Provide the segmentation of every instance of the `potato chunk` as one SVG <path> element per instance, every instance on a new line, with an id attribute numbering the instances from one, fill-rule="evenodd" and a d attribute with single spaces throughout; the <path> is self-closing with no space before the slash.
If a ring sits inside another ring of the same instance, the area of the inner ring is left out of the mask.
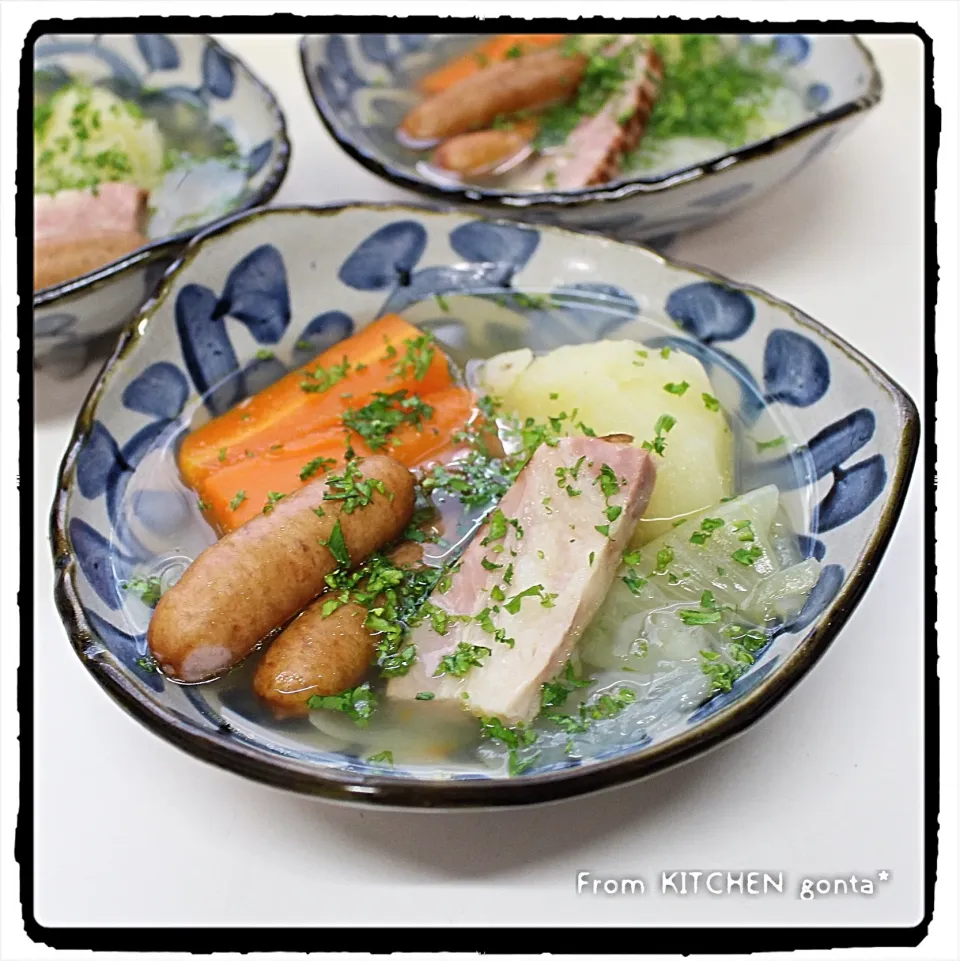
<path id="1" fill-rule="evenodd" d="M 666 355 L 639 342 L 621 340 L 562 347 L 536 358 L 529 350 L 514 351 L 490 359 L 479 372 L 480 387 L 503 401 L 503 411 L 541 421 L 577 410 L 576 418 L 598 434 L 625 433 L 632 435 L 637 445 L 654 440 L 657 420 L 666 413 L 676 419 L 670 431 L 663 434 L 664 454 L 656 458 L 657 482 L 644 518 L 640 521 L 633 543 L 644 543 L 670 529 L 673 521 L 711 506 L 732 493 L 733 471 L 732 433 L 723 411 L 710 408 L 702 395 L 711 395 L 711 384 L 700 362 L 686 353 L 671 351 Z"/>

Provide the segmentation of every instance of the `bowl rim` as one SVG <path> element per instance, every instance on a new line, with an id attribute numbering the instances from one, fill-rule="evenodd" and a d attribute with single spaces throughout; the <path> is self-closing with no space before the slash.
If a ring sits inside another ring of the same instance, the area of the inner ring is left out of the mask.
<path id="1" fill-rule="evenodd" d="M 883 81 L 873 54 L 857 34 L 828 34 L 849 37 L 863 60 L 869 79 L 865 93 L 817 116 L 790 127 L 776 135 L 752 142 L 710 160 L 649 177 L 632 177 L 610 186 L 605 184 L 562 192 L 492 192 L 472 185 L 440 184 L 414 175 L 380 158 L 377 153 L 360 145 L 339 129 L 334 119 L 336 112 L 319 90 L 308 67 L 308 47 L 312 37 L 328 35 L 303 34 L 299 42 L 301 73 L 309 96 L 326 130 L 342 150 L 371 172 L 401 188 L 416 192 L 445 203 L 491 206 L 513 211 L 536 211 L 544 209 L 576 209 L 595 203 L 611 202 L 647 194 L 661 194 L 679 186 L 703 180 L 714 174 L 742 166 L 791 146 L 828 127 L 832 127 L 878 105 L 883 97 Z"/>
<path id="2" fill-rule="evenodd" d="M 114 279 L 117 275 L 137 266 L 155 262 L 174 248 L 181 247 L 199 233 L 204 231 L 223 218 L 216 218 L 204 225 L 189 228 L 152 240 L 130 253 L 94 270 L 75 278 L 43 288 L 33 294 L 33 309 L 54 304 L 69 296 L 91 290 Z M 285 179 L 288 172 L 292 149 L 288 134 L 285 116 L 275 93 L 240 57 L 225 47 L 210 34 L 172 34 L 172 36 L 187 36 L 207 43 L 242 71 L 263 96 L 269 113 L 273 116 L 275 129 L 270 139 L 278 144 L 279 149 L 269 174 L 259 189 L 241 205 L 225 216 L 229 218 L 265 205 L 275 196 Z"/>
<path id="3" fill-rule="evenodd" d="M 66 526 L 68 505 L 75 483 L 76 459 L 93 425 L 101 395 L 126 356 L 134 350 L 183 269 L 215 238 L 260 217 L 309 214 L 323 219 L 357 211 L 389 212 L 435 218 L 465 218 L 516 227 L 515 223 L 433 205 L 384 202 L 339 202 L 321 205 L 283 205 L 244 211 L 197 234 L 174 264 L 169 267 L 155 293 L 124 328 L 113 351 L 84 400 L 58 472 L 57 488 L 50 516 L 51 547 L 56 575 L 53 597 L 73 649 L 89 671 L 118 705 L 163 739 L 202 760 L 264 784 L 333 801 L 407 810 L 503 809 L 560 801 L 632 783 L 693 759 L 746 731 L 790 692 L 827 651 L 863 597 L 888 546 L 905 499 L 919 448 L 920 422 L 914 401 L 892 378 L 843 339 L 793 305 L 751 285 L 742 284 L 706 268 L 669 258 L 643 245 L 550 225 L 535 229 L 579 241 L 628 248 L 664 267 L 745 291 L 787 314 L 798 326 L 831 343 L 888 394 L 903 424 L 892 467 L 888 503 L 835 599 L 807 631 L 797 648 L 739 699 L 669 739 L 635 753 L 560 770 L 514 778 L 466 779 L 425 779 L 350 773 L 295 759 L 269 756 L 230 736 L 230 728 L 214 731 L 199 727 L 143 693 L 116 659 L 98 643 L 98 636 L 85 617 L 75 585 L 77 567 Z"/>

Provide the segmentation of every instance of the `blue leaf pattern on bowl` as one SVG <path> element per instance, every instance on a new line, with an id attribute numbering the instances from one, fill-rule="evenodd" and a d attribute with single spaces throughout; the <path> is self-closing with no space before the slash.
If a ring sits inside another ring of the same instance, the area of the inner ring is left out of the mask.
<path id="1" fill-rule="evenodd" d="M 92 526 L 80 519 L 75 519 L 70 524 L 69 533 L 78 563 L 86 579 L 105 605 L 114 610 L 119 610 L 122 605 L 120 584 L 131 577 L 136 561 L 120 552 Z"/>
<path id="2" fill-rule="evenodd" d="M 233 63 L 221 49 L 209 44 L 204 52 L 201 65 L 204 87 L 211 95 L 221 100 L 227 100 L 232 96 L 235 83 L 235 77 Z"/>
<path id="3" fill-rule="evenodd" d="M 467 261 L 479 263 L 511 264 L 517 272 L 530 260 L 537 248 L 540 234 L 534 229 L 474 222 L 455 228 L 450 234 L 450 244 L 454 251 Z"/>
<path id="4" fill-rule="evenodd" d="M 214 318 L 229 314 L 245 324 L 256 341 L 261 344 L 275 344 L 280 341 L 290 321 L 291 311 L 287 279 L 283 259 L 279 251 L 273 245 L 264 245 L 257 248 L 245 257 L 231 270 L 224 287 L 223 295 L 216 308 Z"/>
<path id="5" fill-rule="evenodd" d="M 186 378 L 180 369 L 170 362 L 163 361 L 152 364 L 130 382 L 124 390 L 121 401 L 127 409 L 160 418 L 174 419 L 180 415 L 186 402 L 189 387 Z"/>
<path id="6" fill-rule="evenodd" d="M 397 284 L 404 285 L 410 283 L 410 273 L 419 261 L 426 247 L 427 233 L 423 226 L 416 221 L 407 220 L 395 222 L 382 228 L 367 238 L 347 257 L 339 271 L 339 278 L 341 282 L 355 289 L 365 291 L 380 291 L 389 289 Z"/>
<path id="7" fill-rule="evenodd" d="M 799 34 L 778 35 L 774 39 L 774 49 L 777 56 L 784 62 L 794 66 L 803 63 L 809 55 L 811 47 L 810 41 L 806 36 Z"/>
<path id="8" fill-rule="evenodd" d="M 775 330 L 768 336 L 764 358 L 764 383 L 770 400 L 788 404 L 798 407 L 808 407 L 820 400 L 828 391 L 830 380 L 829 362 L 823 350 L 808 337 L 790 330 Z"/>
<path id="9" fill-rule="evenodd" d="M 137 34 L 136 39 L 136 44 L 148 67 L 152 71 L 176 69 L 180 66 L 180 57 L 176 46 L 170 38 L 163 34 Z"/>
<path id="10" fill-rule="evenodd" d="M 208 288 L 191 283 L 180 290 L 176 303 L 176 325 L 185 364 L 191 380 L 198 392 L 204 396 L 204 402 L 211 414 L 216 415 L 225 411 L 242 399 L 242 383 L 229 377 L 238 370 L 238 360 L 223 322 L 215 319 L 218 306 L 218 297 Z"/>
<path id="11" fill-rule="evenodd" d="M 833 471 L 835 480 L 833 485 L 819 506 L 817 529 L 821 534 L 843 525 L 863 512 L 879 495 L 886 485 L 887 479 L 884 456 L 877 454 L 846 469 L 837 468 Z"/>
<path id="12" fill-rule="evenodd" d="M 754 320 L 755 308 L 749 296 L 742 291 L 729 288 L 715 282 L 709 281 L 690 284 L 674 290 L 667 299 L 665 306 L 666 313 L 684 330 L 704 343 L 737 339 L 745 334 Z"/>
<path id="13" fill-rule="evenodd" d="M 145 636 L 136 637 L 121 631 L 108 621 L 91 611 L 87 615 L 92 626 L 109 651 L 125 666 L 136 675 L 141 682 L 156 692 L 163 691 L 164 681 L 161 675 L 154 670 L 147 670 L 139 660 L 145 656 L 147 649 Z"/>

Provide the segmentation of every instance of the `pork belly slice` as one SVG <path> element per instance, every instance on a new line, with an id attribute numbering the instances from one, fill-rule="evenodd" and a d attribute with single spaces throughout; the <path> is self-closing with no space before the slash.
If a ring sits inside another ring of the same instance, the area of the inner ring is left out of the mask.
<path id="1" fill-rule="evenodd" d="M 123 183 L 104 183 L 95 190 L 64 190 L 52 195 L 42 194 L 34 197 L 35 221 L 35 245 L 50 241 L 82 241 L 89 236 L 104 234 L 141 234 L 146 211 L 148 193 L 134 185 Z"/>
<path id="2" fill-rule="evenodd" d="M 651 48 L 636 53 L 630 77 L 595 116 L 582 118 L 563 145 L 544 154 L 525 169 L 522 175 L 523 184 L 543 189 L 570 190 L 606 183 L 619 175 L 624 154 L 636 148 L 641 141 L 658 93 L 662 70 L 660 58 Z"/>
<path id="3" fill-rule="evenodd" d="M 434 702 L 457 702 L 476 715 L 496 717 L 509 724 L 532 721 L 540 709 L 540 686 L 562 670 L 582 634 L 603 601 L 632 534 L 649 501 L 656 477 L 651 455 L 620 438 L 567 437 L 554 446 L 542 445 L 468 546 L 444 593 L 439 584 L 429 599 L 426 616 L 410 633 L 418 658 L 406 675 L 389 680 L 386 696 L 403 699 L 432 694 Z M 464 669 L 464 652 L 474 649 L 480 663 L 459 676 L 449 670 Z"/>

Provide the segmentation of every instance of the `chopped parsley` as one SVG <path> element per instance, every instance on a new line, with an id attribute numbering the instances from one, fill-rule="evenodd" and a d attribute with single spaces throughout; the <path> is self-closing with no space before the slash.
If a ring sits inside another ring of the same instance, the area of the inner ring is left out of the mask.
<path id="1" fill-rule="evenodd" d="M 367 758 L 367 762 L 374 764 L 380 764 L 393 765 L 394 763 L 393 753 L 387 749 Z"/>
<path id="2" fill-rule="evenodd" d="M 700 529 L 694 532 L 689 538 L 690 542 L 699 545 L 704 545 L 708 540 L 714 531 L 724 526 L 724 521 L 720 518 L 706 518 L 701 522 Z"/>
<path id="3" fill-rule="evenodd" d="M 674 551 L 668 546 L 658 550 L 656 557 L 656 573 L 664 573 L 667 569 L 674 559 Z"/>
<path id="4" fill-rule="evenodd" d="M 541 707 L 544 708 L 562 705 L 573 691 L 579 688 L 589 687 L 593 679 L 589 677 L 581 679 L 576 677 L 572 662 L 568 661 L 561 673 L 553 680 L 542 685 L 541 692 Z"/>
<path id="5" fill-rule="evenodd" d="M 358 409 L 348 408 L 343 414 L 342 419 L 345 426 L 360 435 L 373 450 L 378 450 L 384 447 L 393 433 L 402 426 L 409 425 L 421 430 L 424 422 L 432 418 L 434 409 L 415 395 L 408 396 L 407 390 L 402 389 L 391 393 L 375 392 L 373 401 Z"/>
<path id="6" fill-rule="evenodd" d="M 689 382 L 683 381 L 679 383 L 670 382 L 664 385 L 664 390 L 669 393 L 679 396 L 683 396 L 690 387 Z"/>
<path id="7" fill-rule="evenodd" d="M 393 368 L 392 377 L 403 377 L 411 373 L 416 381 L 423 381 L 433 361 L 435 353 L 434 338 L 429 334 L 425 333 L 415 338 L 403 340 L 406 350 Z"/>
<path id="8" fill-rule="evenodd" d="M 748 548 L 740 548 L 733 552 L 731 556 L 738 563 L 745 566 L 752 566 L 756 560 L 762 556 L 763 552 L 759 546 L 755 545 Z"/>
<path id="9" fill-rule="evenodd" d="M 521 724 L 511 727 L 505 726 L 500 719 L 493 717 L 480 717 L 481 737 L 497 741 L 505 745 L 508 749 L 508 771 L 511 776 L 517 775 L 529 768 L 536 759 L 537 755 L 522 761 L 519 758 L 519 751 L 523 748 L 532 745 L 536 740 L 535 732 Z"/>
<path id="10" fill-rule="evenodd" d="M 415 700 L 423 701 L 427 701 L 435 699 L 435 693 L 427 691 L 420 691 L 415 696 Z"/>
<path id="11" fill-rule="evenodd" d="M 327 478 L 327 488 L 323 500 L 342 501 L 343 512 L 349 514 L 355 510 L 366 506 L 372 501 L 375 491 L 385 496 L 389 496 L 385 485 L 382 480 L 363 477 L 355 462 L 351 460 L 346 465 L 342 474 L 332 475 Z"/>
<path id="12" fill-rule="evenodd" d="M 668 414 L 662 414 L 658 419 L 655 425 L 655 437 L 653 441 L 645 441 L 640 445 L 643 449 L 651 451 L 663 457 L 665 448 L 665 440 L 664 435 L 670 431 L 675 425 L 676 419 Z"/>
<path id="13" fill-rule="evenodd" d="M 482 666 L 485 657 L 490 655 L 491 649 L 487 647 L 460 642 L 454 652 L 443 657 L 433 676 L 438 677 L 446 674 L 458 677 L 466 675 L 472 668 Z"/>
<path id="14" fill-rule="evenodd" d="M 234 496 L 229 503 L 229 507 L 231 511 L 236 511 L 247 498 L 246 490 L 239 490 Z"/>
<path id="15" fill-rule="evenodd" d="M 488 532 L 481 542 L 481 546 L 485 546 L 503 540 L 507 532 L 507 520 L 501 509 L 498 507 L 491 512 L 488 522 Z"/>
<path id="16" fill-rule="evenodd" d="M 369 683 L 364 683 L 354 688 L 333 696 L 312 695 L 307 702 L 307 706 L 312 710 L 320 709 L 338 711 L 347 715 L 359 726 L 365 726 L 369 721 L 378 704 L 378 697 L 371 689 Z"/>
<path id="17" fill-rule="evenodd" d="M 708 393 L 702 393 L 701 396 L 703 402 L 706 409 L 712 412 L 717 412 L 720 408 L 720 404 L 717 398 Z"/>
<path id="18" fill-rule="evenodd" d="M 720 611 L 712 610 L 703 610 L 685 609 L 679 611 L 679 616 L 685 625 L 703 625 L 717 623 L 721 620 L 722 615 Z"/>
<path id="19" fill-rule="evenodd" d="M 285 494 L 280 492 L 273 491 L 268 492 L 266 501 L 262 511 L 265 515 L 271 513 L 279 501 L 285 498 Z"/>
<path id="20" fill-rule="evenodd" d="M 636 693 L 632 688 L 622 687 L 612 693 L 604 693 L 579 706 L 577 715 L 547 713 L 542 716 L 559 727 L 568 734 L 584 733 L 591 723 L 615 716 L 625 710 L 628 705 L 636 700 Z"/>
<path id="21" fill-rule="evenodd" d="M 757 452 L 762 452 L 769 449 L 773 449 L 782 446 L 786 443 L 787 439 L 785 435 L 781 435 L 768 441 L 756 441 L 756 448 Z"/>
<path id="22" fill-rule="evenodd" d="M 320 545 L 327 547 L 331 554 L 337 562 L 340 567 L 347 568 L 351 565 L 351 559 L 348 552 L 343 534 L 340 520 L 338 519 L 335 524 L 328 539 L 319 541 Z"/>
<path id="23" fill-rule="evenodd" d="M 135 576 L 121 585 L 125 591 L 136 594 L 144 604 L 151 608 L 156 607 L 163 593 L 160 576 Z"/>
<path id="24" fill-rule="evenodd" d="M 421 489 L 427 494 L 435 492 L 455 496 L 464 507 L 480 507 L 499 500 L 509 488 L 510 482 L 501 472 L 499 462 L 474 449 L 464 459 L 448 465 L 434 465 L 421 481 Z"/>
<path id="25" fill-rule="evenodd" d="M 346 378 L 350 370 L 350 363 L 345 356 L 341 364 L 334 364 L 327 370 L 319 365 L 310 375 L 310 379 L 302 381 L 300 386 L 303 391 L 310 393 L 323 393 Z"/>
<path id="26" fill-rule="evenodd" d="M 317 457 L 308 462 L 301 470 L 299 476 L 301 481 L 305 481 L 320 472 L 326 473 L 329 468 L 335 466 L 336 462 L 334 458 Z"/>

